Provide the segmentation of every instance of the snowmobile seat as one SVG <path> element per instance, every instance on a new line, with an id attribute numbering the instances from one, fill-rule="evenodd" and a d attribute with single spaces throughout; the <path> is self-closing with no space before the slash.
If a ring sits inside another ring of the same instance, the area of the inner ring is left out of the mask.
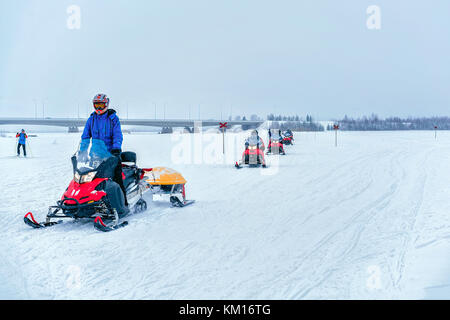
<path id="1" fill-rule="evenodd" d="M 134 182 L 136 182 L 138 177 L 137 171 L 138 171 L 136 167 L 134 166 L 124 166 L 122 169 L 123 174 L 124 178 L 123 181 L 125 189 L 126 188 L 128 188 L 128 186 Z"/>
<path id="2" fill-rule="evenodd" d="M 129 162 L 136 163 L 137 157 L 135 152 L 127 151 L 121 153 L 121 161 L 124 162 Z"/>

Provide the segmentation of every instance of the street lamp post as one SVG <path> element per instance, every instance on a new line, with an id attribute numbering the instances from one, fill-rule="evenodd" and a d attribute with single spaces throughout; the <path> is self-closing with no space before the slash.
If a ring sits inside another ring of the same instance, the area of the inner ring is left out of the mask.
<path id="1" fill-rule="evenodd" d="M 35 107 L 35 119 L 37 119 L 37 103 L 36 99 L 33 99 L 33 100 Z"/>

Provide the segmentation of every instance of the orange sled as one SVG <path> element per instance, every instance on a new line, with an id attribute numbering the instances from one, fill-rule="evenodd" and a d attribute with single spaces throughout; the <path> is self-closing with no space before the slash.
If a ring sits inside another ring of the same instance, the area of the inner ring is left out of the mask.
<path id="1" fill-rule="evenodd" d="M 161 195 L 169 195 L 169 198 L 172 205 L 176 207 L 183 207 L 194 203 L 194 200 L 186 200 L 185 184 L 188 183 L 183 176 L 178 172 L 173 169 L 165 167 L 155 167 L 150 169 L 143 169 L 143 173 L 145 181 L 149 184 L 152 194 Z"/>

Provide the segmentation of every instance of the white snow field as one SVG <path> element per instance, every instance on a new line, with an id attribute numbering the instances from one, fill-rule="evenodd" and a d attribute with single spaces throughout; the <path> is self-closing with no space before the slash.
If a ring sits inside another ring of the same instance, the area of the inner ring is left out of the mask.
<path id="1" fill-rule="evenodd" d="M 15 137 L 0 137 L 0 298 L 5 299 L 393 299 L 450 298 L 450 132 L 439 132 L 437 141 L 432 131 L 402 132 L 339 132 L 339 147 L 334 147 L 334 132 L 295 134 L 295 145 L 286 147 L 287 156 L 266 156 L 269 165 L 267 169 L 251 168 L 235 169 L 233 165 L 243 150 L 242 138 L 249 134 L 227 133 L 226 159 L 222 158 L 222 135 L 213 133 L 189 135 L 125 134 L 123 149 L 138 152 L 138 165 L 145 167 L 167 166 L 180 171 L 187 180 L 187 196 L 197 202 L 186 208 L 170 208 L 168 201 L 153 201 L 147 211 L 128 217 L 129 226 L 109 233 L 97 232 L 90 221 L 71 221 L 46 229 L 34 230 L 23 223 L 23 215 L 31 210 L 39 221 L 44 220 L 47 208 L 59 199 L 72 178 L 70 157 L 76 149 L 81 134 L 45 133 L 29 139 L 32 156 L 27 159 L 14 157 Z"/>

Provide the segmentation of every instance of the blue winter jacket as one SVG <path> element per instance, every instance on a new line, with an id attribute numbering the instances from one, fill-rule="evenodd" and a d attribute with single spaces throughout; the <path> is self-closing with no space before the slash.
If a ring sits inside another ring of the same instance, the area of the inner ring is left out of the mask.
<path id="1" fill-rule="evenodd" d="M 80 147 L 80 151 L 86 150 L 88 147 L 91 139 L 98 139 L 104 141 L 105 144 L 109 152 L 113 149 L 117 149 L 121 150 L 123 138 L 121 127 L 119 119 L 114 110 L 110 109 L 103 114 L 99 115 L 97 113 L 93 112 L 88 119 L 85 126 L 82 136 L 82 141 Z"/>
<path id="2" fill-rule="evenodd" d="M 21 132 L 18 137 L 19 137 L 19 139 L 18 143 L 24 145 L 26 144 L 26 139 L 27 137 L 25 133 Z"/>

